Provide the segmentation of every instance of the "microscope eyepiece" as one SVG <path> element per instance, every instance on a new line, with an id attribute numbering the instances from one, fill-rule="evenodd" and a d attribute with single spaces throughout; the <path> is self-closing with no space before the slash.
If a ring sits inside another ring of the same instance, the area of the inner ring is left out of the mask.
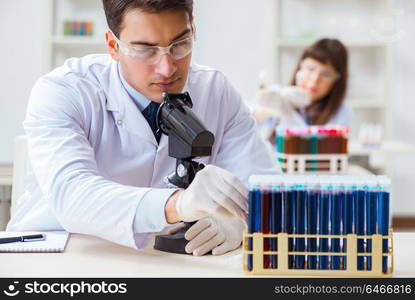
<path id="1" fill-rule="evenodd" d="M 156 120 L 159 130 L 163 133 L 169 136 L 169 156 L 181 159 L 191 158 L 201 156 L 207 156 L 211 155 L 211 151 L 214 141 L 214 136 L 211 132 L 207 130 L 203 124 L 191 109 L 194 106 L 188 92 L 176 94 L 163 93 L 163 102 L 160 106 L 158 111 Z"/>

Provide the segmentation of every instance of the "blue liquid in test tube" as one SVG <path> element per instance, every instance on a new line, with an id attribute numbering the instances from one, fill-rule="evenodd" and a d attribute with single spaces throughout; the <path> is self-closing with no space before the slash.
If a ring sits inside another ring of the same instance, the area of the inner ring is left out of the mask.
<path id="1" fill-rule="evenodd" d="M 306 216 L 307 212 L 306 209 L 307 195 L 305 179 L 303 176 L 298 178 L 299 182 L 296 185 L 297 194 L 296 205 L 296 213 L 295 234 L 306 234 Z M 305 238 L 295 238 L 295 252 L 305 252 Z M 295 269 L 305 269 L 305 255 L 295 255 Z"/>
<path id="2" fill-rule="evenodd" d="M 282 220 L 283 216 L 282 203 L 283 197 L 281 181 L 282 181 L 282 177 L 280 175 L 276 180 L 272 186 L 272 190 L 271 213 L 271 233 L 276 234 L 282 232 Z M 278 255 L 271 255 L 271 268 L 275 269 L 278 268 Z M 271 238 L 271 251 L 278 251 L 278 238 Z"/>
<path id="3" fill-rule="evenodd" d="M 342 206 L 344 201 L 344 194 L 342 191 L 341 178 L 336 175 L 333 179 L 333 187 L 332 196 L 330 199 L 330 211 L 331 209 L 330 218 L 331 225 L 330 227 L 331 235 L 341 235 L 342 210 Z M 340 242 L 340 238 L 331 238 L 331 242 L 330 246 L 331 252 L 340 252 L 341 250 Z M 340 256 L 331 255 L 331 260 L 330 269 L 335 270 L 340 270 Z"/>
<path id="4" fill-rule="evenodd" d="M 389 224 L 390 202 L 390 180 L 385 176 L 378 176 L 379 193 L 378 196 L 378 229 L 380 235 L 381 233 L 384 237 L 389 235 Z M 382 272 L 387 274 L 388 264 L 388 257 L 383 255 L 382 262 Z M 383 253 L 388 253 L 388 239 L 383 239 L 382 245 L 382 249 Z"/>
<path id="5" fill-rule="evenodd" d="M 286 233 L 290 234 L 294 233 L 295 220 L 296 210 L 296 198 L 295 184 L 290 176 L 286 176 L 284 182 L 284 224 L 284 229 Z M 288 255 L 288 268 L 290 269 L 294 268 L 294 255 Z M 288 242 L 288 251 L 294 251 L 294 239 L 289 237 Z"/>
<path id="6" fill-rule="evenodd" d="M 249 208 L 248 215 L 248 233 L 252 234 L 252 233 L 260 231 L 261 204 L 261 193 L 259 188 L 259 184 L 255 182 L 250 184 L 250 189 L 248 201 Z M 250 272 L 253 268 L 253 258 L 252 254 L 247 254 L 247 267 Z M 253 250 L 253 239 L 248 237 L 248 250 L 251 251 Z"/>
<path id="7" fill-rule="evenodd" d="M 355 224 L 355 231 L 357 235 L 365 235 L 365 194 L 364 187 L 363 183 L 359 183 L 356 188 L 353 192 L 354 207 L 355 209 L 354 214 L 355 214 L 354 218 Z M 357 241 L 357 250 L 359 254 L 365 252 L 365 242 L 361 237 Z M 364 256 L 357 256 L 357 270 L 364 270 L 364 266 L 365 258 Z"/>
<path id="8" fill-rule="evenodd" d="M 351 234 L 354 232 L 353 229 L 353 215 L 354 217 L 353 208 L 353 193 L 352 186 L 353 188 L 353 183 L 350 179 L 346 179 L 345 186 L 344 194 L 343 211 L 343 216 L 342 231 L 343 235 Z M 346 270 L 347 263 L 347 259 L 346 256 L 343 256 L 342 265 L 342 270 Z M 347 252 L 347 238 L 343 239 L 343 252 Z"/>
<path id="9" fill-rule="evenodd" d="M 376 177 L 372 177 L 368 179 L 366 187 L 367 188 L 366 197 L 366 234 L 369 236 L 376 234 L 377 204 L 378 187 L 377 184 Z M 367 256 L 366 270 L 372 270 L 372 256 Z M 368 238 L 366 244 L 366 252 L 371 253 L 372 251 L 372 240 Z"/>
<path id="10" fill-rule="evenodd" d="M 260 231 L 264 234 L 270 234 L 270 222 L 271 216 L 270 212 L 271 200 L 271 192 L 270 187 L 267 182 L 261 185 L 261 222 Z M 268 269 L 266 268 L 271 268 L 271 259 L 270 255 L 263 255 L 263 268 Z M 263 237 L 263 247 L 264 251 L 270 251 L 270 239 Z"/>
<path id="11" fill-rule="evenodd" d="M 321 192 L 319 202 L 319 218 L 318 235 L 329 235 L 329 227 L 330 209 L 329 209 L 331 193 L 331 186 L 328 178 L 325 175 L 321 182 Z M 328 252 L 329 248 L 329 242 L 328 238 L 319 238 L 319 252 Z M 324 270 L 328 269 L 329 256 L 325 255 L 319 255 L 319 269 Z"/>

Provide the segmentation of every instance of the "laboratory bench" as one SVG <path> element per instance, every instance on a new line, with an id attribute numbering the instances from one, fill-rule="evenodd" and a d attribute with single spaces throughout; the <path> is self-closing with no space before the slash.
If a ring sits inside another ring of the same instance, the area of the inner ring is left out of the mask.
<path id="1" fill-rule="evenodd" d="M 208 255 L 199 257 L 161 252 L 153 249 L 151 242 L 147 248 L 139 250 L 119 245 L 93 236 L 78 234 L 71 234 L 65 251 L 61 253 L 0 253 L 0 277 L 129 277 L 242 277 L 251 276 L 244 273 L 242 266 L 242 249 L 240 248 L 221 256 Z M 415 245 L 415 232 L 397 232 L 393 234 L 394 248 L 394 277 L 415 277 L 415 257 L 412 252 Z"/>

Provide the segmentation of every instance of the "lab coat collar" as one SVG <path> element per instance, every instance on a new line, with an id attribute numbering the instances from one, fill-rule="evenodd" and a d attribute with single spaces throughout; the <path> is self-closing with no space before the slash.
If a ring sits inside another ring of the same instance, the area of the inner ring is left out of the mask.
<path id="1" fill-rule="evenodd" d="M 118 65 L 118 75 L 123 86 L 129 95 L 134 101 L 135 103 L 138 107 L 142 113 L 151 102 L 149 99 L 148 99 L 142 94 L 136 90 L 131 86 L 128 83 L 123 77 L 121 73 L 120 66 L 119 62 Z"/>
<path id="2" fill-rule="evenodd" d="M 116 125 L 128 131 L 132 134 L 136 135 L 151 143 L 156 147 L 159 147 L 153 133 L 147 121 L 142 114 L 123 86 L 118 74 L 118 65 L 116 61 L 112 61 L 110 65 L 108 87 L 106 92 L 107 100 L 106 109 L 113 112 L 114 118 Z"/>
<path id="3" fill-rule="evenodd" d="M 101 74 L 102 76 L 101 87 L 102 85 L 106 98 L 106 108 L 108 111 L 119 112 L 119 103 L 118 99 L 119 95 L 118 96 L 116 95 L 117 85 L 117 81 L 113 79 L 115 79 L 116 78 L 117 72 L 114 72 L 114 69 L 117 65 L 115 61 L 111 59 L 111 61 Z M 115 69 L 115 71 L 117 71 L 117 69 Z"/>
<path id="4" fill-rule="evenodd" d="M 106 109 L 113 112 L 116 124 L 133 134 L 141 137 L 155 146 L 158 147 L 158 152 L 167 146 L 168 137 L 163 134 L 158 145 L 150 126 L 147 121 L 139 110 L 133 100 L 127 92 L 124 87 L 119 76 L 118 69 L 118 63 L 113 60 L 104 71 L 110 73 L 102 77 L 108 79 L 108 81 L 103 83 L 104 91 L 107 97 L 106 105 Z M 189 80 L 191 73 L 191 67 L 188 76 L 183 91 L 188 91 Z"/>
<path id="5" fill-rule="evenodd" d="M 107 81 L 102 83 L 105 92 L 107 96 L 106 109 L 109 111 L 119 111 L 120 103 L 119 98 L 124 97 L 126 94 L 130 98 L 127 92 L 123 86 L 121 81 L 119 77 L 118 64 L 116 61 L 112 60 L 108 67 L 104 69 L 102 78 L 107 78 Z M 183 91 L 188 91 L 189 84 L 192 71 L 192 63 L 189 68 L 189 72 Z M 114 92 L 119 91 L 122 90 L 123 97 Z M 108 72 L 110 74 L 104 74 Z"/>

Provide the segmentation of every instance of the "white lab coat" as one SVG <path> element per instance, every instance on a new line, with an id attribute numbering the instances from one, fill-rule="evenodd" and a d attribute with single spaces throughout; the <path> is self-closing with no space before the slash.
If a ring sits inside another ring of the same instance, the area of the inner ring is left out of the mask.
<path id="1" fill-rule="evenodd" d="M 15 213 L 8 225 L 8 230 L 57 230 L 64 229 L 70 232 L 90 234 L 127 246 L 140 248 L 146 245 L 152 233 L 162 231 L 167 225 L 163 209 L 167 199 L 175 190 L 168 187 L 163 179 L 175 169 L 175 159 L 168 156 L 168 138 L 163 135 L 158 146 L 149 125 L 122 85 L 117 70 L 117 63 L 107 55 L 91 55 L 81 58 L 68 59 L 65 64 L 39 79 L 32 90 L 27 110 L 24 126 L 28 139 L 30 169 L 28 173 L 25 193 L 20 199 Z M 254 173 L 271 174 L 280 172 L 278 166 L 256 131 L 255 122 L 241 98 L 221 72 L 193 64 L 184 90 L 189 92 L 194 103 L 193 111 L 216 137 L 211 156 L 197 159 L 206 164 L 213 164 L 231 171 L 246 183 L 249 175 Z"/>
<path id="2" fill-rule="evenodd" d="M 338 126 L 349 127 L 351 120 L 351 111 L 347 104 L 343 103 L 338 110 L 329 120 L 324 126 Z M 291 115 L 287 116 L 281 118 L 278 126 L 287 127 L 302 127 L 309 126 L 306 121 L 303 115 L 295 109 L 291 109 Z"/>

